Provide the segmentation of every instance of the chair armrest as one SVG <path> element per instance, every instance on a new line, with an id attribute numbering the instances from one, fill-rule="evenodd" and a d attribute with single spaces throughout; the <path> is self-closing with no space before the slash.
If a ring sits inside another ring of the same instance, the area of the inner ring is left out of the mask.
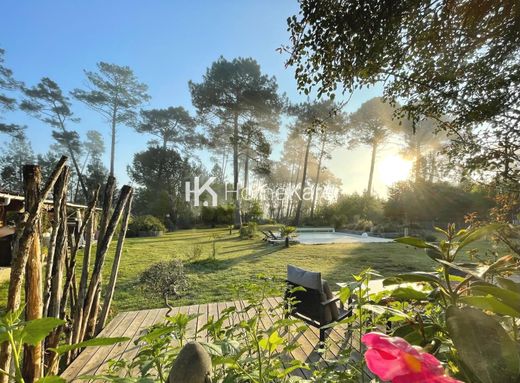
<path id="1" fill-rule="evenodd" d="M 340 300 L 340 298 L 339 297 L 336 297 L 332 298 L 328 300 L 321 302 L 321 305 L 324 306 L 334 303 Z"/>

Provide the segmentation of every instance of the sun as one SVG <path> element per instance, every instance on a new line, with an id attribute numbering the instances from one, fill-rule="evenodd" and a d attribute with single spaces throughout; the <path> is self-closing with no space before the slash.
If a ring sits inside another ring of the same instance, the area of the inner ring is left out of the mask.
<path id="1" fill-rule="evenodd" d="M 379 173 L 379 179 L 386 185 L 391 185 L 399 181 L 409 178 L 412 168 L 412 162 L 404 159 L 397 155 L 390 155 L 381 159 L 378 167 Z"/>

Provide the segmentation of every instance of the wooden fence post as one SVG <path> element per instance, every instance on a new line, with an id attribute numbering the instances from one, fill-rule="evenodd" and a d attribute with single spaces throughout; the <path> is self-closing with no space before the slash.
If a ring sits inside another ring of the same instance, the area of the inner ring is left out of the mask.
<path id="1" fill-rule="evenodd" d="M 24 216 L 17 228 L 16 240 L 13 249 L 13 259 L 11 267 L 10 278 L 8 293 L 7 311 L 15 311 L 19 308 L 20 304 L 22 283 L 29 254 L 35 234 L 34 230 L 38 221 L 47 195 L 53 187 L 65 166 L 68 157 L 63 156 L 58 163 L 46 183 L 38 201 L 29 211 L 24 213 Z M 0 369 L 5 371 L 9 370 L 11 355 L 11 351 L 8 342 L 3 342 L 0 347 Z M 3 373 L 0 377 L 0 383 L 7 383 L 9 379 Z"/>
<path id="2" fill-rule="evenodd" d="M 87 328 L 90 321 L 90 327 L 95 329 L 95 324 L 97 317 L 97 304 L 95 308 L 93 304 L 97 301 L 96 297 L 99 297 L 100 285 L 105 258 L 118 223 L 122 215 L 123 211 L 131 192 L 132 188 L 126 185 L 121 188 L 120 195 L 110 220 L 107 226 L 104 236 L 98 240 L 98 244 L 95 262 L 90 283 L 88 287 L 84 312 L 84 320 L 82 332 L 80 336 L 80 340 L 84 339 L 87 332 Z"/>
<path id="3" fill-rule="evenodd" d="M 37 220 L 33 228 L 33 239 L 30 247 L 26 266 L 25 289 L 25 297 L 26 301 L 25 316 L 27 321 L 41 318 L 43 311 L 42 284 L 42 269 L 40 235 L 40 221 Z M 26 212 L 30 211 L 37 205 L 40 198 L 41 173 L 38 165 L 25 165 L 23 168 L 23 176 L 25 196 L 25 208 Z M 24 353 L 22 375 L 26 383 L 31 383 L 42 377 L 42 344 L 41 343 L 35 346 L 29 345 L 24 345 Z"/>
<path id="4" fill-rule="evenodd" d="M 95 333 L 98 334 L 105 326 L 108 316 L 117 280 L 117 277 L 125 238 L 131 213 L 131 208 L 133 196 L 132 192 L 127 201 L 125 213 L 119 234 L 118 241 L 110 277 L 109 283 L 106 289 L 103 306 Z"/>

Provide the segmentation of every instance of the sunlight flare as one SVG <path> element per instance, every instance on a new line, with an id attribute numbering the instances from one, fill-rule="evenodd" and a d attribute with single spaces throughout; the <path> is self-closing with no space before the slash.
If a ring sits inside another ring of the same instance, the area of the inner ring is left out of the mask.
<path id="1" fill-rule="evenodd" d="M 379 168 L 379 178 L 384 184 L 388 186 L 400 181 L 406 180 L 410 176 L 412 168 L 412 162 L 404 159 L 397 155 L 390 155 L 385 157 L 380 161 Z"/>

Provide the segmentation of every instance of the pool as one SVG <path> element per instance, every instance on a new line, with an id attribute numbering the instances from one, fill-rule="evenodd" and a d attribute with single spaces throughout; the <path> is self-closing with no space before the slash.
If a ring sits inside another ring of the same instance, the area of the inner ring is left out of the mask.
<path id="1" fill-rule="evenodd" d="M 320 232 L 305 231 L 301 232 L 298 232 L 297 240 L 302 244 L 318 244 L 341 243 L 382 243 L 391 242 L 394 240 L 383 238 L 375 237 L 367 236 L 369 237 L 364 237 L 360 235 L 351 234 L 335 232 Z"/>

